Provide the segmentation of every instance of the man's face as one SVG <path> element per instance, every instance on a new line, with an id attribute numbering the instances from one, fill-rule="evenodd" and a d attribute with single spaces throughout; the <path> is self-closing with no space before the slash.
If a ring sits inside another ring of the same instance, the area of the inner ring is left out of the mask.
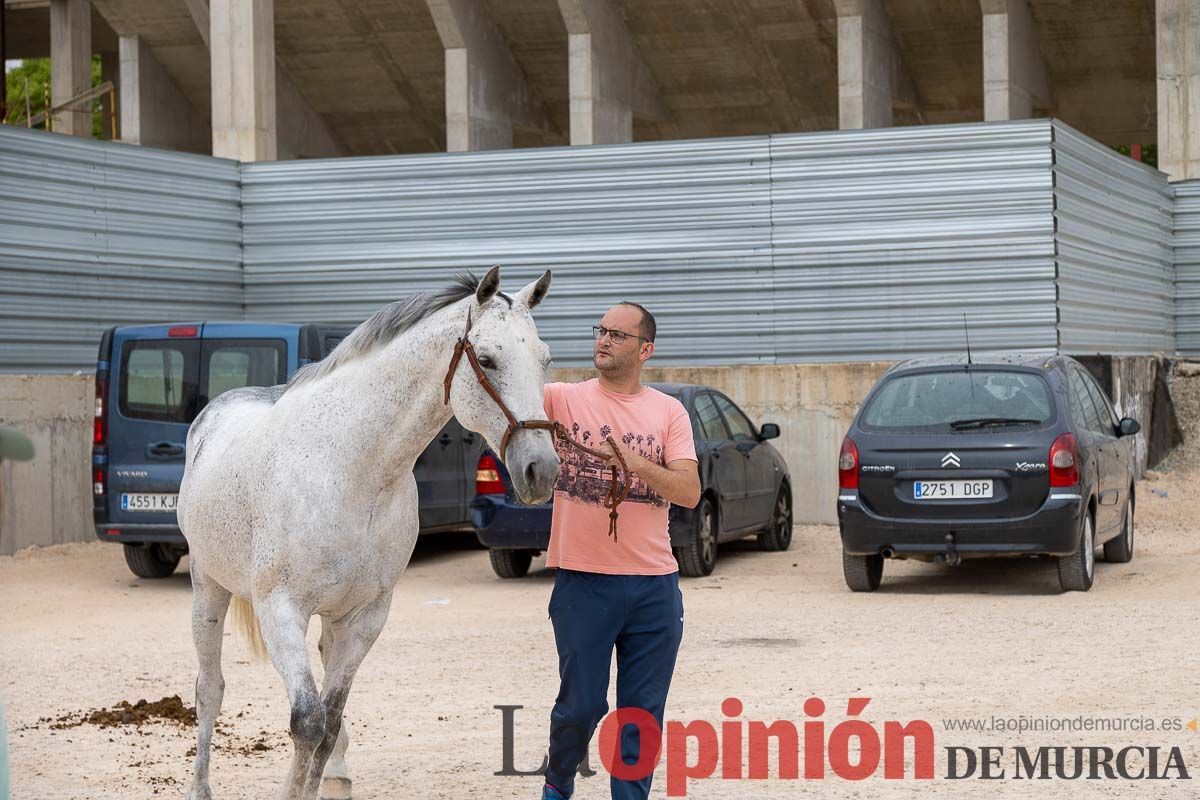
<path id="1" fill-rule="evenodd" d="M 594 365 L 598 371 L 616 374 L 622 374 L 638 368 L 645 359 L 641 355 L 646 346 L 646 342 L 638 337 L 641 333 L 640 329 L 641 313 L 638 309 L 619 305 L 612 308 L 604 315 L 599 324 L 602 328 L 628 334 L 620 344 L 610 335 L 604 335 L 594 341 Z"/>

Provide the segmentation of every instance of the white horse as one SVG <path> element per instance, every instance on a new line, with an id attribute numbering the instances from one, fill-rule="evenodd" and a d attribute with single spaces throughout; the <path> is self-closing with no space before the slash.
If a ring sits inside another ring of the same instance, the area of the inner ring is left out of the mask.
<path id="1" fill-rule="evenodd" d="M 517 419 L 545 420 L 542 390 L 550 351 L 538 336 L 531 312 L 549 289 L 549 271 L 512 297 L 499 292 L 499 268 L 494 268 L 481 280 L 463 274 L 451 288 L 387 305 L 353 331 L 325 360 L 300 369 L 284 387 L 234 389 L 213 400 L 196 419 L 188 434 L 186 466 L 177 515 L 189 545 L 193 593 L 192 629 L 199 662 L 196 692 L 198 735 L 190 800 L 208 800 L 210 745 L 224 690 L 220 661 L 225 613 L 233 598 L 235 618 L 266 652 L 283 679 L 289 697 L 294 755 L 280 797 L 295 800 L 349 795 L 342 714 L 355 672 L 385 624 L 396 583 L 408 564 L 418 535 L 418 494 L 412 466 L 425 447 L 453 415 L 499 452 L 509 422 L 468 365 L 457 364 L 446 405 L 442 388 L 456 342 L 468 325 L 480 367 Z M 518 495 L 526 502 L 543 503 L 551 496 L 559 465 L 548 430 L 517 430 L 504 458 Z M 322 691 L 318 694 L 304 640 L 312 616 L 322 617 L 320 648 L 324 669 Z"/>

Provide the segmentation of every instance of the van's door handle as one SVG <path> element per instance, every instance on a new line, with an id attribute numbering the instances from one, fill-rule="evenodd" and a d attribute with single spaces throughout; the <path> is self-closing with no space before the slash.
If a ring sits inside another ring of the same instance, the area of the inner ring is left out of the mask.
<path id="1" fill-rule="evenodd" d="M 164 442 L 161 442 L 150 445 L 147 449 L 150 456 L 163 458 L 182 456 L 185 450 L 184 445 L 176 443 Z"/>

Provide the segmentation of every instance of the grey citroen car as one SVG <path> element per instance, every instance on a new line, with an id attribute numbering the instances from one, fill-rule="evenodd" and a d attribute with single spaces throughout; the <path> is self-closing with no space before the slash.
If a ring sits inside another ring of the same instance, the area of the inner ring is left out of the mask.
<path id="1" fill-rule="evenodd" d="M 904 362 L 888 371 L 876 384 L 860 408 L 843 443 L 839 461 L 838 511 L 846 582 L 853 591 L 874 591 L 880 584 L 886 559 L 917 559 L 955 564 L 964 558 L 1014 556 L 1055 557 L 1063 591 L 1088 591 L 1094 581 L 1096 548 L 1102 546 L 1106 562 L 1127 562 L 1133 556 L 1136 419 L 1118 417 L 1108 397 L 1084 366 L 1068 356 L 1005 355 L 976 360 L 943 358 Z"/>

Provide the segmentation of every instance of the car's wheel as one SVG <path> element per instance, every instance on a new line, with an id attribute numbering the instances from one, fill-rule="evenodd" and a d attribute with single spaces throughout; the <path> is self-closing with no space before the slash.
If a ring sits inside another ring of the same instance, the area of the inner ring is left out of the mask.
<path id="1" fill-rule="evenodd" d="M 1095 538 L 1093 521 L 1090 513 L 1085 513 L 1076 551 L 1068 556 L 1060 557 L 1057 562 L 1060 585 L 1063 591 L 1088 591 L 1093 584 L 1095 563 Z"/>
<path id="2" fill-rule="evenodd" d="M 864 556 L 850 555 L 843 550 L 843 571 L 846 584 L 853 592 L 874 592 L 879 586 L 882 579 L 884 563 L 883 557 L 879 554 Z"/>
<path id="3" fill-rule="evenodd" d="M 702 577 L 710 575 L 714 569 L 717 556 L 717 524 L 716 509 L 709 497 L 704 497 L 697 510 L 696 521 L 690 540 L 685 546 L 675 549 L 675 555 L 682 574 L 687 577 Z"/>
<path id="4" fill-rule="evenodd" d="M 1127 501 L 1121 533 L 1114 539 L 1103 545 L 1104 561 L 1114 563 L 1125 563 L 1131 561 L 1133 555 L 1134 539 L 1134 505 L 1131 494 Z"/>
<path id="5" fill-rule="evenodd" d="M 174 572 L 180 560 L 180 555 L 172 552 L 157 544 L 138 545 L 134 544 L 123 544 L 125 560 L 130 570 L 138 577 L 155 579 L 168 577 Z"/>
<path id="6" fill-rule="evenodd" d="M 791 497 L 786 485 L 782 485 L 780 489 L 770 522 L 765 530 L 757 535 L 759 549 L 766 551 L 785 551 L 789 549 L 792 540 L 793 520 L 791 505 Z"/>
<path id="7" fill-rule="evenodd" d="M 491 548 L 489 552 L 492 567 L 496 575 L 502 578 L 520 578 L 525 576 L 529 571 L 533 556 L 533 552 L 525 550 L 503 549 Z"/>

